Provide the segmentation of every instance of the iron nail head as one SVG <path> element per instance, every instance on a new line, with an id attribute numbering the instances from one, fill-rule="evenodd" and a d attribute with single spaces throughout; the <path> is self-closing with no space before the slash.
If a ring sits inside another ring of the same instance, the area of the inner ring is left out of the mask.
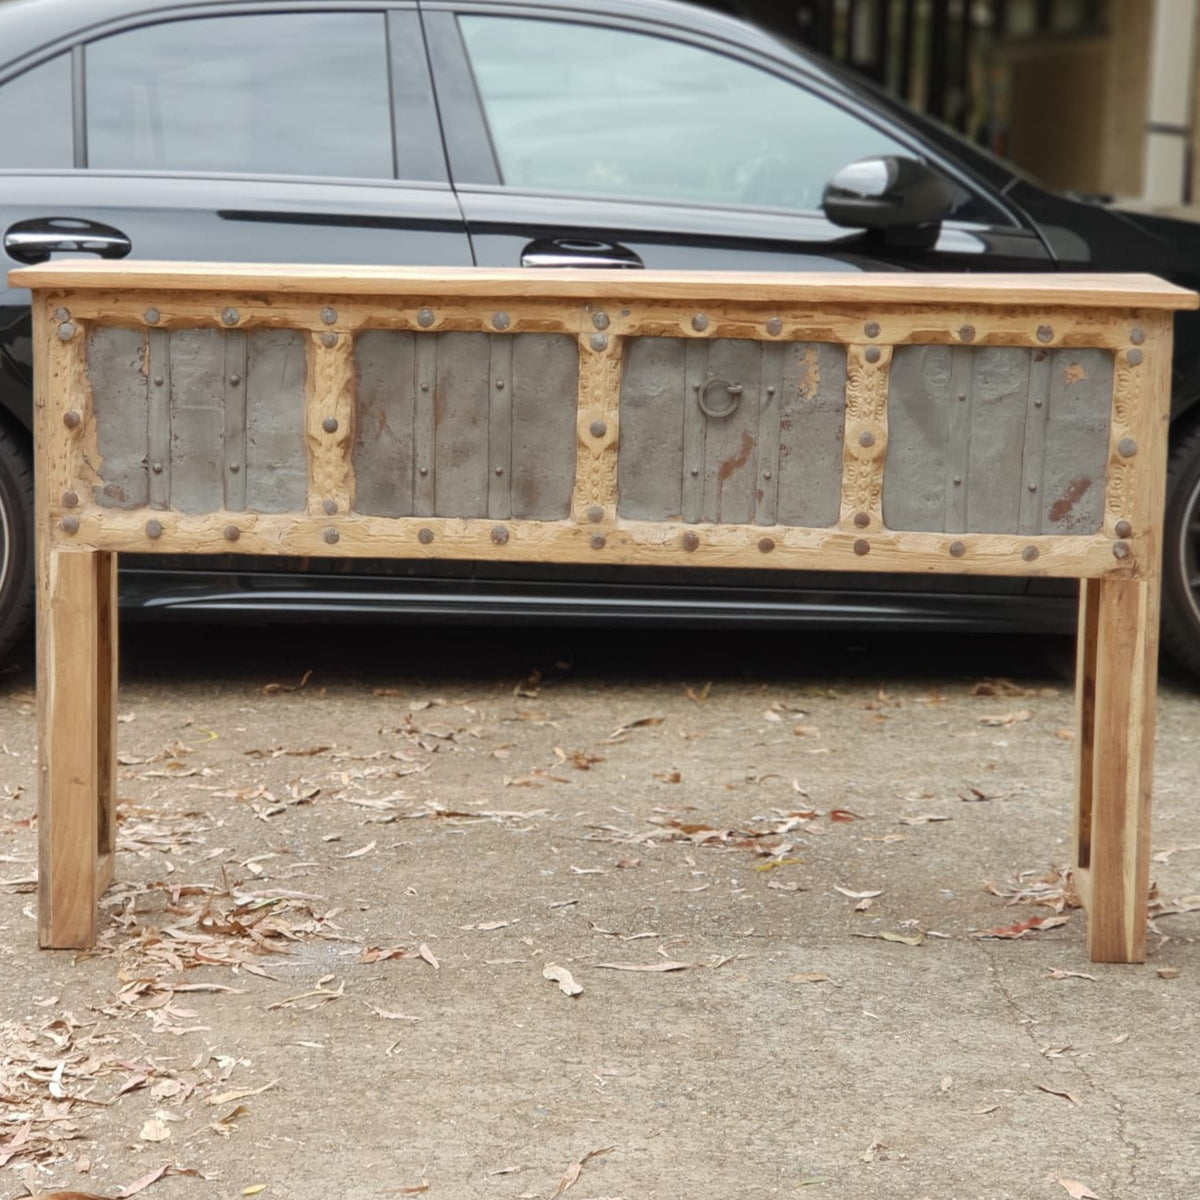
<path id="1" fill-rule="evenodd" d="M 873 345 L 867 347 L 864 353 L 864 359 L 869 363 L 879 363 L 881 356 L 881 352 L 878 346 Z"/>
<path id="2" fill-rule="evenodd" d="M 1115 532 L 1118 538 L 1123 539 L 1129 538 L 1132 534 L 1132 525 L 1127 519 L 1120 519 L 1115 526 Z"/>
<path id="3" fill-rule="evenodd" d="M 335 323 L 337 319 L 337 313 L 334 308 L 327 306 L 321 309 L 320 316 L 322 322 L 327 325 L 331 325 Z"/>
<path id="4" fill-rule="evenodd" d="M 62 521 L 61 526 L 64 532 L 70 535 L 76 534 L 80 527 L 80 522 L 77 516 L 71 515 L 66 517 Z"/>
<path id="5" fill-rule="evenodd" d="M 593 438 L 603 438 L 607 432 L 607 427 L 606 422 L 600 419 L 592 420 L 588 430 Z"/>
<path id="6" fill-rule="evenodd" d="M 340 537 L 339 531 L 335 528 L 331 527 L 326 527 L 323 532 L 323 539 L 328 544 L 335 544 L 339 541 Z"/>
<path id="7" fill-rule="evenodd" d="M 148 537 L 152 539 L 158 539 L 163 534 L 163 525 L 156 519 L 150 519 L 145 526 L 145 532 Z"/>
<path id="8" fill-rule="evenodd" d="M 418 541 L 424 545 L 430 545 L 434 540 L 434 534 L 432 530 L 428 528 L 421 528 L 418 533 Z"/>
<path id="9" fill-rule="evenodd" d="M 237 324 L 240 318 L 238 310 L 233 307 L 227 307 L 222 311 L 221 318 L 224 324 L 231 326 Z"/>
<path id="10" fill-rule="evenodd" d="M 421 308 L 417 314 L 417 322 L 420 327 L 427 328 L 433 324 L 435 320 L 435 316 L 432 310 L 428 308 Z"/>
<path id="11" fill-rule="evenodd" d="M 600 353 L 608 348 L 608 339 L 606 335 L 601 333 L 595 333 L 590 339 L 590 345 L 593 350 Z"/>
<path id="12" fill-rule="evenodd" d="M 595 328 L 600 331 L 606 330 L 609 326 L 610 320 L 607 314 L 601 310 L 593 314 L 592 321 Z"/>
<path id="13" fill-rule="evenodd" d="M 322 420 L 322 428 L 325 433 L 332 434 L 336 432 L 339 427 L 339 423 L 336 417 L 328 416 Z"/>
<path id="14" fill-rule="evenodd" d="M 1126 459 L 1136 455 L 1138 448 L 1136 440 L 1131 437 L 1124 437 L 1118 442 L 1117 449 L 1119 454 Z"/>
<path id="15" fill-rule="evenodd" d="M 510 318 L 508 314 L 504 312 L 497 312 L 493 314 L 492 321 L 493 327 L 499 330 L 504 330 L 510 327 Z"/>
<path id="16" fill-rule="evenodd" d="M 147 324 L 153 325 L 158 324 L 161 318 L 160 311 L 154 307 L 150 307 L 145 310 L 144 315 L 144 319 Z"/>

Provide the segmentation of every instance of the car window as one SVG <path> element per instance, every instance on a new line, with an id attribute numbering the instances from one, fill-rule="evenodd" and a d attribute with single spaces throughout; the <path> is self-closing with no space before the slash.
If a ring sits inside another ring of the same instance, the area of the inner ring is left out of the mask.
<path id="1" fill-rule="evenodd" d="M 116 34 L 89 44 L 86 49 L 87 159 L 90 168 L 198 171 L 390 178 L 395 174 L 391 127 L 385 15 L 378 12 L 323 13 L 319 12 L 216 17 L 162 23 Z"/>
<path id="2" fill-rule="evenodd" d="M 727 56 L 677 40 L 599 26 L 535 19 L 464 15 L 459 20 L 505 185 L 513 188 L 645 198 L 687 203 L 766 206 L 813 212 L 819 210 L 825 184 L 840 167 L 860 157 L 911 152 L 880 130 L 790 81 Z"/>
<path id="3" fill-rule="evenodd" d="M 70 56 L 63 54 L 29 70 L 0 86 L 0 168 L 69 168 L 73 166 L 72 89 Z"/>

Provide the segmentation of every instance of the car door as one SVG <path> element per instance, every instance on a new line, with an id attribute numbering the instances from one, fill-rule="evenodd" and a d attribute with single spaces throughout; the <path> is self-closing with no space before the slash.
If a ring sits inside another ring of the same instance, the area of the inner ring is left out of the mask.
<path id="1" fill-rule="evenodd" d="M 452 174 L 480 266 L 580 265 L 712 269 L 866 270 L 1028 269 L 1053 267 L 1042 240 L 1000 202 L 949 169 L 955 192 L 954 211 L 932 246 L 884 240 L 833 225 L 820 209 L 825 184 L 841 166 L 867 156 L 894 155 L 929 159 L 932 152 L 882 112 L 854 111 L 845 97 L 833 97 L 782 60 L 694 31 L 654 24 L 557 9 L 532 10 L 460 0 L 425 0 L 423 11 Z"/>
<path id="2" fill-rule="evenodd" d="M 0 228 L 8 267 L 41 260 L 60 253 L 181 260 L 469 265 L 472 257 L 460 210 L 449 185 L 415 5 L 368 3 L 288 12 L 259 5 L 227 6 L 178 19 L 150 18 L 89 30 L 86 39 L 0 86 Z M 20 130 L 33 113 L 38 126 L 53 125 L 44 144 Z M 21 306 L 26 297 L 5 290 L 0 306 Z"/>

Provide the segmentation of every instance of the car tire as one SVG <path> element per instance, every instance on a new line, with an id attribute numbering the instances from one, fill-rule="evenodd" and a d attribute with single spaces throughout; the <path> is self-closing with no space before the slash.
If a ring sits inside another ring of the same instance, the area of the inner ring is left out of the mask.
<path id="1" fill-rule="evenodd" d="M 24 641 L 32 630 L 35 606 L 33 508 L 33 468 L 31 451 L 27 439 L 15 429 L 0 420 L 0 662 L 6 661 L 14 648 Z"/>
<path id="2" fill-rule="evenodd" d="M 1182 434 L 1173 437 L 1168 466 L 1163 548 L 1162 647 L 1169 661 L 1195 678 L 1200 680 L 1200 421 L 1195 421 Z"/>

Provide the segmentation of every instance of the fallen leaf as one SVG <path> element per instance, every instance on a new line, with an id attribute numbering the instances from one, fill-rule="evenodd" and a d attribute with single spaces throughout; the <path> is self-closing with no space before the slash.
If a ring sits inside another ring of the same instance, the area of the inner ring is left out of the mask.
<path id="1" fill-rule="evenodd" d="M 1057 980 L 1076 978 L 1091 981 L 1096 981 L 1096 976 L 1082 972 L 1054 968 L 1048 972 L 1047 978 Z"/>
<path id="2" fill-rule="evenodd" d="M 588 964 L 593 967 L 598 968 L 640 972 L 652 972 L 656 973 L 671 972 L 690 968 L 695 964 L 665 960 L 664 961 L 648 964 L 638 964 L 607 962 Z"/>
<path id="3" fill-rule="evenodd" d="M 830 982 L 829 977 L 823 973 L 815 972 L 807 972 L 789 975 L 788 981 L 794 983 L 815 983 Z"/>
<path id="4" fill-rule="evenodd" d="M 462 930 L 493 931 L 499 929 L 508 927 L 516 922 L 512 920 L 497 920 L 464 925 L 458 927 Z"/>
<path id="5" fill-rule="evenodd" d="M 990 727 L 1009 727 L 1030 720 L 1032 716 L 1032 712 L 1028 710 L 1019 710 L 1006 713 L 985 715 L 978 718 L 980 724 Z"/>
<path id="6" fill-rule="evenodd" d="M 924 942 L 924 936 L 920 934 L 904 935 L 888 931 L 882 932 L 869 932 L 855 931 L 851 936 L 883 940 L 913 946 L 921 946 Z"/>
<path id="7" fill-rule="evenodd" d="M 899 823 L 911 826 L 948 821 L 953 819 L 946 815 L 929 813 L 908 817 L 903 817 L 899 818 Z"/>
<path id="8" fill-rule="evenodd" d="M 421 943 L 418 949 L 419 956 L 436 970 L 440 968 L 439 962 L 426 943 Z"/>
<path id="9" fill-rule="evenodd" d="M 242 1189 L 240 1194 L 244 1196 L 249 1196 L 256 1195 L 262 1192 L 266 1189 L 267 1185 L 263 1184 L 259 1184 L 246 1187 Z"/>
<path id="10" fill-rule="evenodd" d="M 1050 1175 L 1048 1179 L 1061 1185 L 1073 1200 L 1100 1200 L 1099 1196 L 1083 1183 L 1079 1181 L 1062 1177 L 1057 1175 Z"/>
<path id="11" fill-rule="evenodd" d="M 1173 979 L 1179 977 L 1180 973 L 1180 969 L 1164 967 L 1157 969 L 1157 974 L 1160 979 Z"/>
<path id="12" fill-rule="evenodd" d="M 276 1087 L 281 1080 L 277 1079 L 255 1089 L 237 1089 L 221 1093 L 221 1094 L 208 1097 L 206 1103 L 210 1106 L 216 1107 L 255 1095 L 261 1094 Z"/>
<path id="13" fill-rule="evenodd" d="M 990 930 L 973 932 L 971 936 L 977 938 L 989 938 L 1013 940 L 1018 939 L 1032 932 L 1039 932 L 1064 925 L 1070 920 L 1068 916 L 1054 916 L 1050 917 L 1035 917 L 1004 927 L 996 927 Z"/>
<path id="14" fill-rule="evenodd" d="M 831 810 L 828 815 L 830 820 L 836 822 L 849 822 L 863 819 L 859 815 L 849 810 L 838 808 Z"/>
<path id="15" fill-rule="evenodd" d="M 1080 1102 L 1077 1097 L 1067 1091 L 1055 1089 L 1041 1084 L 1036 1084 L 1035 1087 L 1041 1092 L 1066 1099 L 1073 1106 L 1080 1107 Z"/>
<path id="16" fill-rule="evenodd" d="M 835 885 L 834 890 L 846 897 L 857 900 L 872 899 L 883 894 L 882 890 L 862 891 L 854 891 Z"/>
<path id="17" fill-rule="evenodd" d="M 544 978 L 556 983 L 564 994 L 570 996 L 577 996 L 583 993 L 583 987 L 577 983 L 567 969 L 553 964 L 547 964 L 544 968 L 542 974 Z"/>
<path id="18" fill-rule="evenodd" d="M 563 1175 L 553 1196 L 552 1200 L 556 1200 L 566 1192 L 578 1179 L 582 1171 L 583 1166 L 591 1159 L 610 1152 L 614 1147 L 608 1147 L 588 1152 L 578 1160 L 569 1165 Z"/>
<path id="19" fill-rule="evenodd" d="M 363 857 L 375 850 L 377 844 L 377 840 L 373 840 L 359 849 L 337 856 L 343 859 L 353 859 Z"/>
<path id="20" fill-rule="evenodd" d="M 665 717 L 644 717 L 625 724 L 618 727 L 609 734 L 607 740 L 611 742 L 620 739 L 625 735 L 634 730 L 640 728 L 656 726 L 663 724 Z"/>
<path id="21" fill-rule="evenodd" d="M 170 1138 L 170 1131 L 165 1122 L 158 1118 L 151 1118 L 144 1123 L 139 1134 L 139 1139 L 154 1142 L 161 1142 Z"/>
<path id="22" fill-rule="evenodd" d="M 690 700 L 696 703 L 703 703 L 708 699 L 713 685 L 711 681 L 707 681 L 698 692 L 689 686 L 685 688 L 685 696 Z"/>

